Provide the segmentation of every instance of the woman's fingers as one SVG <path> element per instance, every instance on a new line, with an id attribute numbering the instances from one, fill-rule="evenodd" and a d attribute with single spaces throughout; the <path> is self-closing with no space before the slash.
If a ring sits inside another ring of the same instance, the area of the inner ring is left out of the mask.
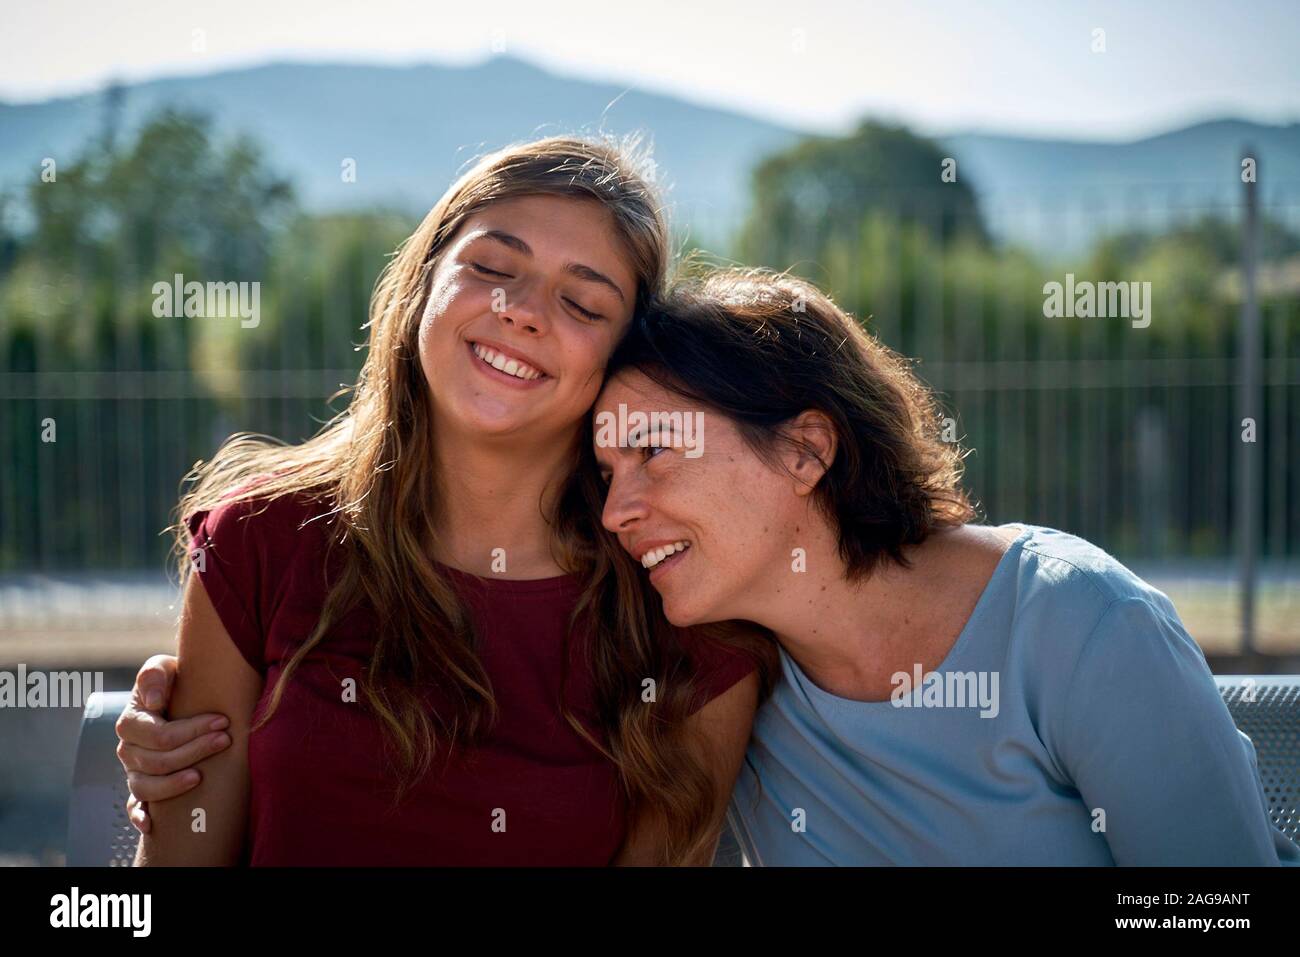
<path id="1" fill-rule="evenodd" d="M 161 750 L 139 746 L 124 739 L 119 742 L 117 752 L 119 759 L 126 770 L 147 775 L 166 775 L 192 767 L 208 757 L 229 747 L 231 740 L 228 733 L 222 731 L 202 734 L 173 749 Z"/>
<path id="2" fill-rule="evenodd" d="M 170 699 L 176 671 L 176 658 L 160 654 L 149 659 L 137 674 L 131 700 L 118 719 L 115 726 L 119 739 L 117 754 L 126 772 L 130 793 L 127 803 L 128 820 L 143 834 L 151 829 L 147 802 L 171 799 L 192 790 L 201 781 L 201 774 L 192 766 L 230 746 L 227 717 L 216 713 L 169 721 L 163 714 Z"/>
<path id="3" fill-rule="evenodd" d="M 229 723 L 223 715 L 210 713 L 188 718 L 169 721 L 159 715 L 146 711 L 138 710 L 133 702 L 127 706 L 117 721 L 116 730 L 121 742 L 144 750 L 171 752 L 181 748 L 208 734 L 226 729 Z M 163 765 L 163 773 L 177 769 L 177 767 Z M 128 765 L 127 770 L 147 770 L 143 768 L 133 768 Z"/>
<path id="4" fill-rule="evenodd" d="M 132 795 L 139 801 L 144 802 L 167 800 L 185 793 L 193 789 L 201 779 L 199 772 L 191 767 L 184 770 L 166 775 L 154 775 L 131 772 L 127 775 L 128 785 Z"/>
<path id="5" fill-rule="evenodd" d="M 137 674 L 133 688 L 134 702 L 140 709 L 155 712 L 164 711 L 170 699 L 177 667 L 177 658 L 170 655 L 155 655 L 147 660 Z"/>

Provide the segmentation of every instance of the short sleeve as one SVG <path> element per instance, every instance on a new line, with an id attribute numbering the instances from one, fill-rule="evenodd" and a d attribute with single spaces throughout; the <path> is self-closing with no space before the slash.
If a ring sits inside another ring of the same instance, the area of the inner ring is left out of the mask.
<path id="1" fill-rule="evenodd" d="M 190 556 L 191 568 L 199 578 L 224 627 L 243 656 L 258 672 L 265 673 L 265 635 L 260 611 L 263 593 L 262 583 L 265 567 L 263 543 L 259 539 L 255 518 L 259 503 L 247 500 L 222 504 L 211 510 L 195 512 L 184 519 L 191 535 Z"/>
<path id="2" fill-rule="evenodd" d="M 693 669 L 692 679 L 695 691 L 689 713 L 694 714 L 715 698 L 729 690 L 737 683 L 757 668 L 756 663 L 750 655 L 740 650 L 723 645 L 702 635 L 699 630 L 674 628 L 674 634 L 690 661 Z"/>
<path id="3" fill-rule="evenodd" d="M 1098 621 L 1080 652 L 1060 716 L 1058 757 L 1103 833 L 1117 865 L 1260 865 L 1280 863 L 1277 843 L 1248 739 L 1243 740 L 1222 700 L 1200 649 L 1173 615 L 1142 598 L 1132 597 L 1114 601 Z"/>

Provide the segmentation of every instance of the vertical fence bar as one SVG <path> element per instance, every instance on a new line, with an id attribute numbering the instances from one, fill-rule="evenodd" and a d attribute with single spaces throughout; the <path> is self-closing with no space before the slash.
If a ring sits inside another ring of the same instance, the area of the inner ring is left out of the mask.
<path id="1" fill-rule="evenodd" d="M 1239 330 L 1239 382 L 1237 427 L 1244 418 L 1259 420 L 1260 341 L 1258 305 L 1255 297 L 1258 215 L 1256 182 L 1245 182 L 1242 251 L 1243 298 Z M 1237 471 L 1238 485 L 1236 497 L 1240 587 L 1240 622 L 1243 654 L 1252 654 L 1255 648 L 1256 554 L 1258 540 L 1256 442 L 1237 441 Z M 1253 156 L 1248 147 L 1242 155 Z"/>

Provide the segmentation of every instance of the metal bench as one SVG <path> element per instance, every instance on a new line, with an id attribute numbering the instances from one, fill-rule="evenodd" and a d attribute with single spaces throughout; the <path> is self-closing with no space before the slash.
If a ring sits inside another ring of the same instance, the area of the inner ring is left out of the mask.
<path id="1" fill-rule="evenodd" d="M 131 692 L 96 692 L 89 697 L 83 715 L 76 757 L 70 804 L 66 861 L 69 866 L 131 866 L 139 834 L 130 823 L 125 808 L 128 792 L 126 776 L 116 754 L 118 740 L 115 729 L 115 723 L 130 701 Z"/>
<path id="2" fill-rule="evenodd" d="M 130 700 L 130 692 L 93 694 L 87 704 L 78 745 L 69 816 L 67 863 L 71 866 L 131 866 L 138 837 L 126 816 L 127 780 L 116 755 L 115 722 Z M 1238 728 L 1252 739 L 1272 822 L 1292 840 L 1300 844 L 1300 676 L 1258 675 L 1215 676 L 1219 690 Z M 714 866 L 740 866 L 744 862 L 739 844 L 729 827 L 724 829 Z"/>
<path id="3" fill-rule="evenodd" d="M 1250 738 L 1255 747 L 1260 775 L 1273 824 L 1295 843 L 1300 844 L 1300 675 L 1233 675 L 1216 677 L 1220 692 L 1238 728 Z"/>

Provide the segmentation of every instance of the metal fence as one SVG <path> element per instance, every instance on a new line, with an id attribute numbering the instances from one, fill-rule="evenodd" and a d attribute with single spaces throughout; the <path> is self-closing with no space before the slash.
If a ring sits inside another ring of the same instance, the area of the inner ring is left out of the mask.
<path id="1" fill-rule="evenodd" d="M 1300 388 L 1300 316 L 1296 260 L 1257 242 L 1258 363 L 1244 362 L 1240 320 L 1248 305 L 1239 264 L 1206 279 L 1218 298 L 1196 319 L 1163 305 L 1155 285 L 1151 327 L 1141 329 L 1121 320 L 1046 318 L 1041 284 L 1085 271 L 1088 251 L 1100 237 L 1138 226 L 1174 230 L 1206 215 L 1240 225 L 1246 213 L 1241 197 L 1184 202 L 1176 189 L 1153 190 L 1118 202 L 1076 197 L 984 199 L 983 212 L 994 235 L 1028 237 L 1037 229 L 1060 240 L 1034 254 L 1037 300 L 993 274 L 979 296 L 952 279 L 963 266 L 943 244 L 909 265 L 889 245 L 849 250 L 848 263 L 870 262 L 870 270 L 813 273 L 858 307 L 873 333 L 918 362 L 917 371 L 942 394 L 969 454 L 967 480 L 989 521 L 1026 521 L 1072 531 L 1141 566 L 1220 568 L 1219 578 L 1238 581 L 1242 516 L 1259 524 L 1251 555 L 1265 562 L 1264 579 L 1289 581 L 1300 552 Z M 227 332 L 213 340 L 228 352 L 204 356 L 190 319 L 155 319 L 142 313 L 138 291 L 129 312 L 85 312 L 85 322 L 97 328 L 92 360 L 58 360 L 69 314 L 79 309 L 57 285 L 48 291 L 63 319 L 20 329 L 0 310 L 0 574 L 136 569 L 162 573 L 169 544 L 160 533 L 170 522 L 181 476 L 233 431 L 265 432 L 293 442 L 312 434 L 332 412 L 325 399 L 356 376 L 365 306 L 390 237 L 355 248 L 343 268 L 320 270 L 310 282 L 286 270 L 258 330 Z M 1278 189 L 1260 195 L 1262 220 L 1300 231 L 1300 204 Z M 330 255 L 300 234 L 297 260 Z M 1243 442 L 1242 417 L 1253 411 L 1255 442 Z M 1240 472 L 1242 454 L 1253 457 L 1248 492 Z M 726 237 L 734 224 L 713 224 L 703 234 Z M 849 274 L 855 289 L 835 288 Z"/>

